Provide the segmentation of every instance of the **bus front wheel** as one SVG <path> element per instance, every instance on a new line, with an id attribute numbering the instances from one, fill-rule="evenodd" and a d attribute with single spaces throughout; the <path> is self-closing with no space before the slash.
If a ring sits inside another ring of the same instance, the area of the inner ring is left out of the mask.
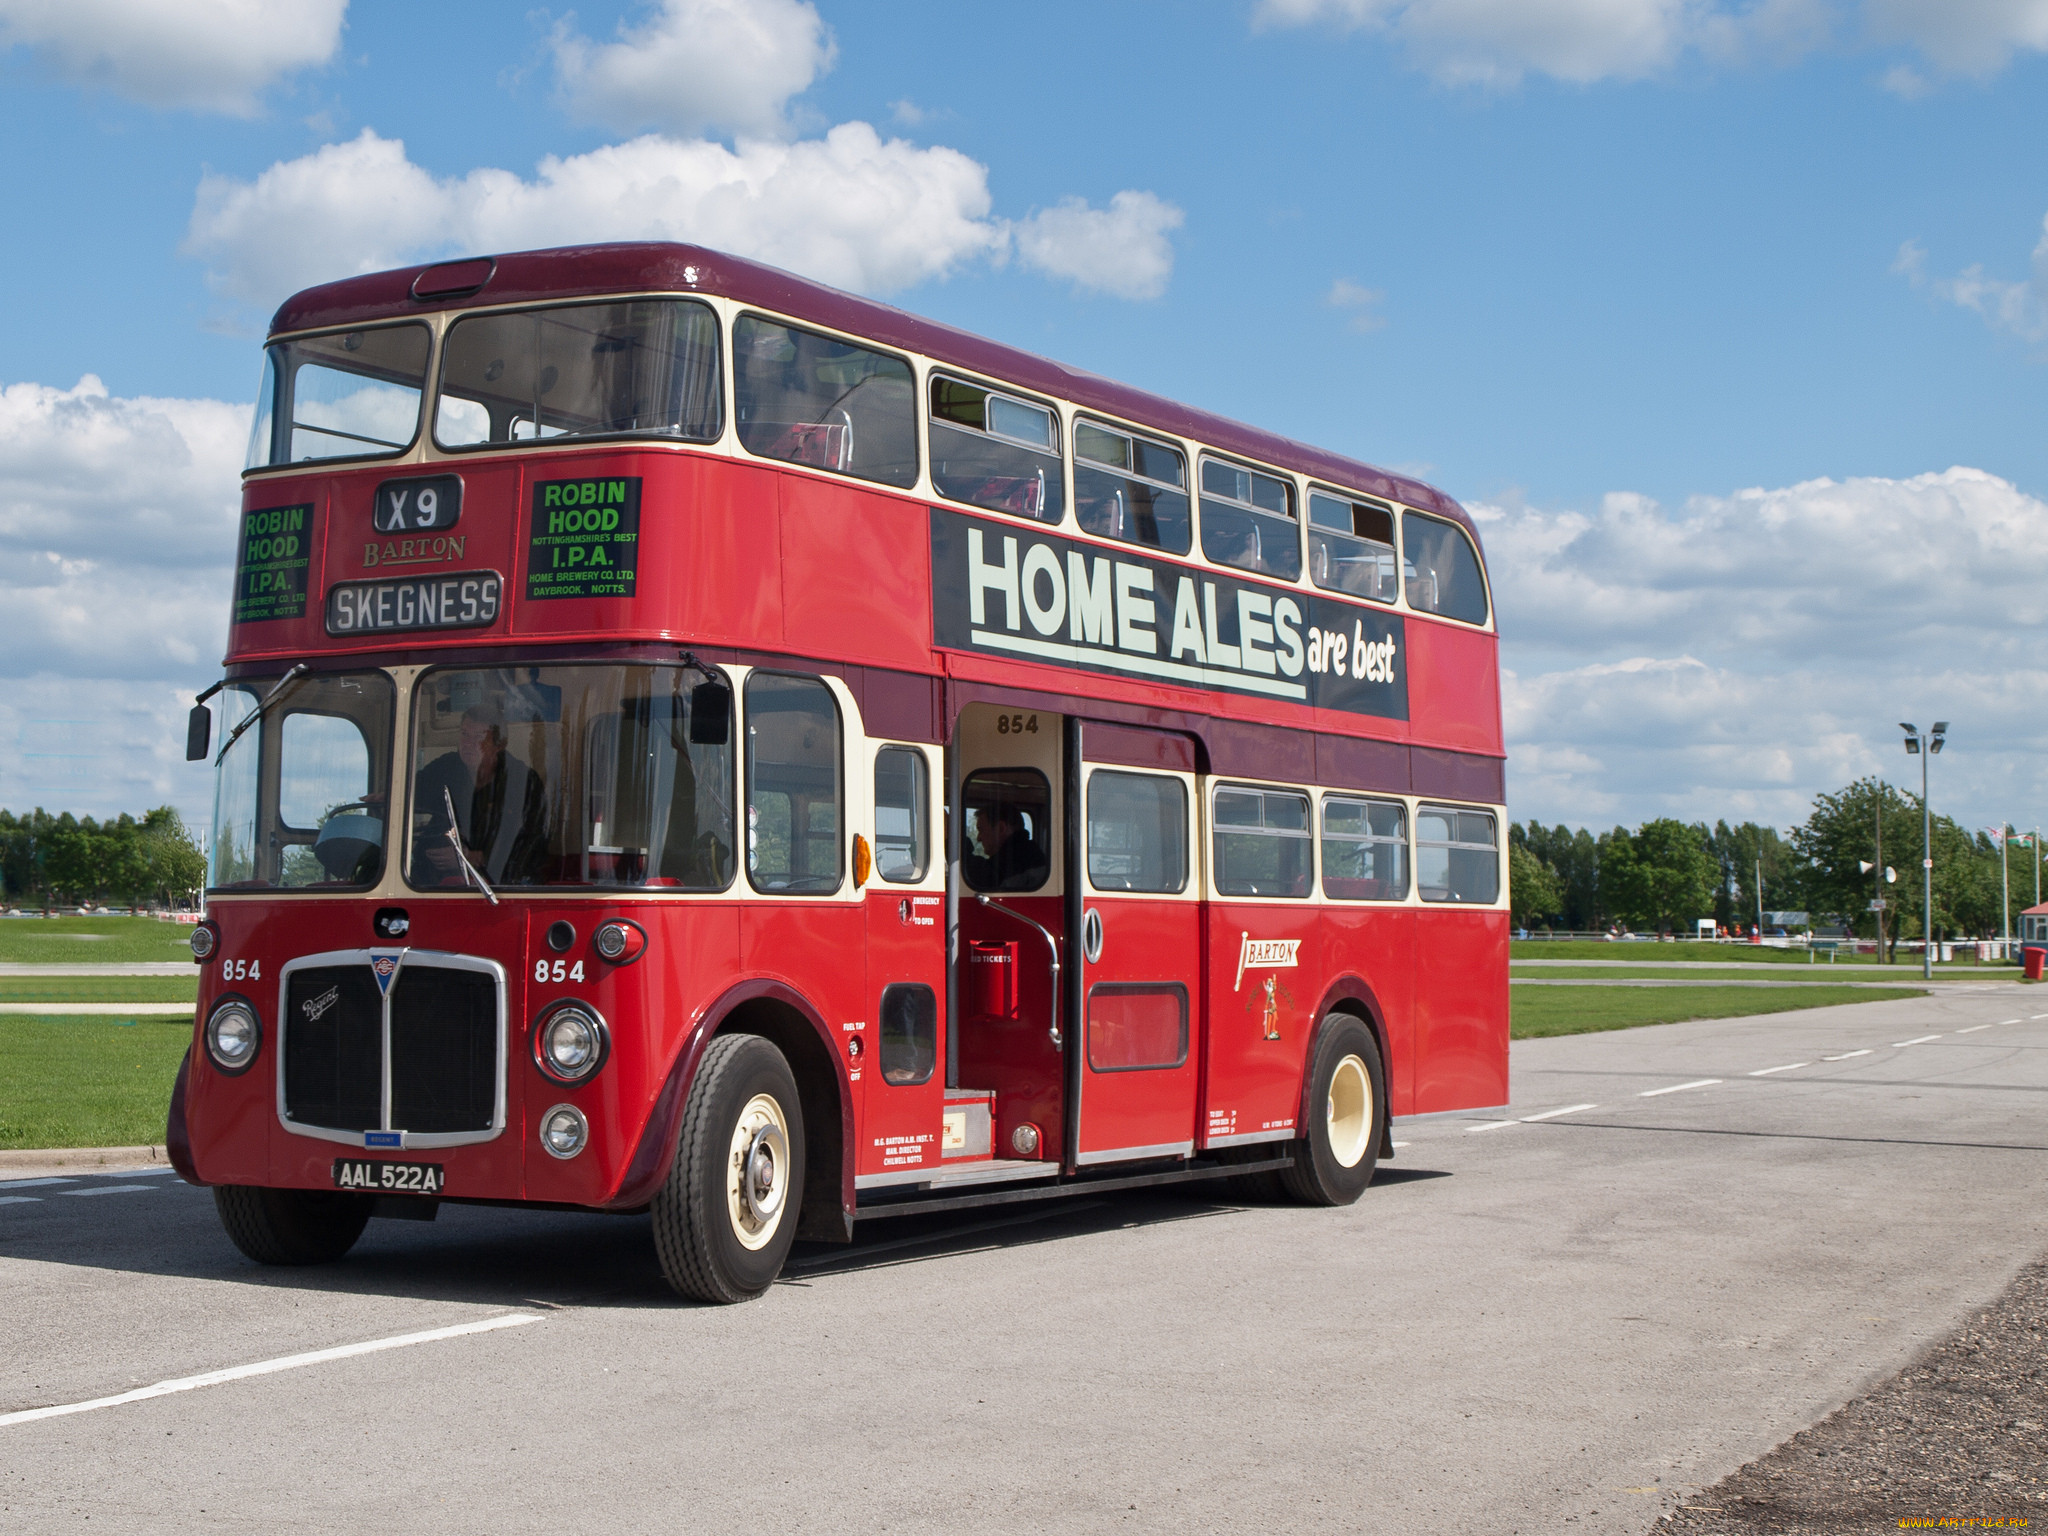
<path id="1" fill-rule="evenodd" d="M 654 1242 L 665 1279 L 682 1296 L 711 1303 L 734 1303 L 761 1295 L 778 1275 L 794 1238 L 803 1183 L 804 1137 L 796 1083 L 783 1053 L 760 1035 L 734 1034 L 714 1038 L 700 1062 L 687 1099 L 675 1160 L 652 1204 Z"/>
<path id="2" fill-rule="evenodd" d="M 220 1220 L 231 1240 L 250 1260 L 269 1265 L 301 1265 L 331 1262 L 344 1256 L 360 1237 L 369 1218 L 372 1199 L 366 1194 L 241 1186 L 216 1186 L 213 1192 Z"/>
<path id="3" fill-rule="evenodd" d="M 1329 1206 L 1353 1203 L 1372 1180 L 1385 1131 L 1386 1104 L 1383 1067 L 1373 1035 L 1363 1022 L 1348 1014 L 1328 1015 L 1320 1032 L 1310 1092 L 1306 1138 L 1294 1143 L 1294 1162 L 1279 1173 L 1286 1192 L 1301 1203 Z"/>

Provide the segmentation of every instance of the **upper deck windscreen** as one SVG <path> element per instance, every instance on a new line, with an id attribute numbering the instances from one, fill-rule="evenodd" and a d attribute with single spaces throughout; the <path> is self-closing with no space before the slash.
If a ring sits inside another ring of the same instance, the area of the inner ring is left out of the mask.
<path id="1" fill-rule="evenodd" d="M 388 456 L 406 451 L 416 436 L 431 347 L 429 327 L 409 322 L 301 338 L 269 346 L 246 465 L 247 469 L 321 460 Z"/>
<path id="2" fill-rule="evenodd" d="M 480 448 L 541 439 L 626 434 L 709 441 L 721 431 L 721 399 L 717 320 L 707 305 L 681 300 L 631 300 L 484 314 L 457 320 L 448 332 L 435 414 L 434 439 L 444 449 Z"/>

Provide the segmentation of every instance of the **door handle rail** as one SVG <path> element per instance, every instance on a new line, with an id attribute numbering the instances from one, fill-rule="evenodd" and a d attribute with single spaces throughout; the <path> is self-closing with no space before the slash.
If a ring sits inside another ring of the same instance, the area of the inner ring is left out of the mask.
<path id="1" fill-rule="evenodd" d="M 1064 1049 L 1064 1042 L 1060 1024 L 1060 985 L 1061 965 L 1058 940 L 1048 929 L 1027 915 L 1015 910 L 983 893 L 977 893 L 975 899 L 981 904 L 1004 914 L 1033 928 L 1045 941 L 1049 949 L 1052 990 L 1052 1020 L 1049 1030 L 1049 1036 L 1056 1049 Z"/>

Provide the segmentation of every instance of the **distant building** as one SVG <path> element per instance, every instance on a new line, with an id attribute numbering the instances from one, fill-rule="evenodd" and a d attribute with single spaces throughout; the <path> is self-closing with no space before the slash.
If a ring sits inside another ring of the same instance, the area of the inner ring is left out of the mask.
<path id="1" fill-rule="evenodd" d="M 1765 911 L 1762 915 L 1762 925 L 1767 930 L 1782 930 L 1788 932 L 1804 929 L 1809 926 L 1809 914 L 1805 911 Z"/>
<path id="2" fill-rule="evenodd" d="M 2022 944 L 2029 944 L 2048 948 L 2048 903 L 2027 908 L 2019 917 L 2019 939 Z"/>

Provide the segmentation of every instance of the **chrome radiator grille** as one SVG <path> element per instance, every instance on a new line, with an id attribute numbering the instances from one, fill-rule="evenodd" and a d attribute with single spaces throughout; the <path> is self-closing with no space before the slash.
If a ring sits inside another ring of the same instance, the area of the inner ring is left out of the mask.
<path id="1" fill-rule="evenodd" d="M 280 1119 L 294 1133 L 359 1145 L 399 1147 L 448 1146 L 491 1139 L 505 1124 L 506 1024 L 504 972 L 492 961 L 434 951 L 360 950 L 305 956 L 286 965 L 281 973 L 278 1065 Z"/>

